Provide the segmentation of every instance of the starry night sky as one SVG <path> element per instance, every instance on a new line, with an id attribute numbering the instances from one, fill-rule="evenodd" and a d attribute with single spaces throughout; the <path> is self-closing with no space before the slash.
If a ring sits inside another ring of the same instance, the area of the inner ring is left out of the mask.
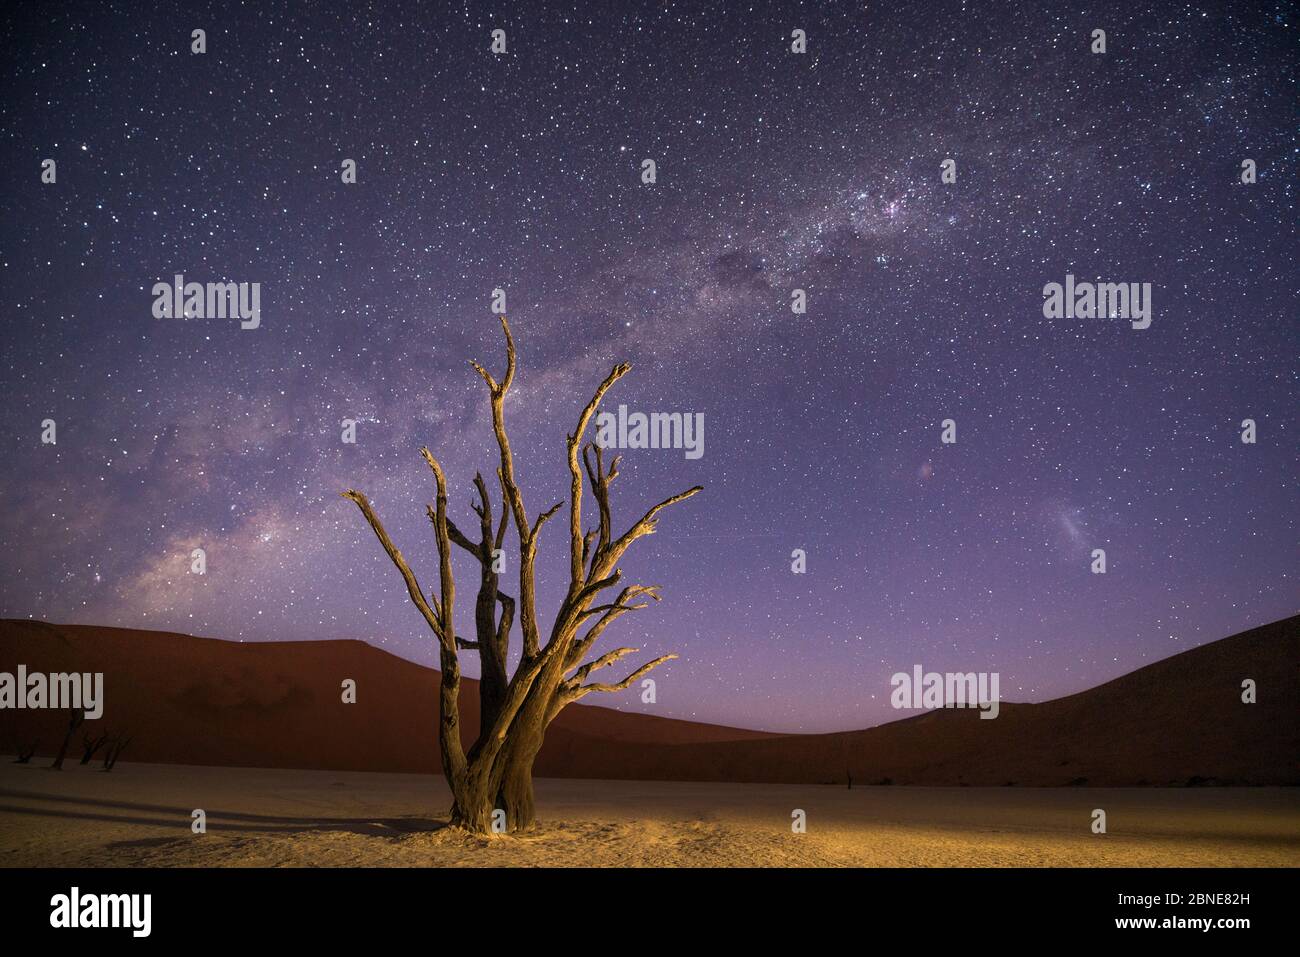
<path id="1" fill-rule="evenodd" d="M 772 730 L 837 730 L 891 721 L 889 675 L 903 669 L 999 671 L 1004 700 L 1042 700 L 1083 689 L 1166 656 L 1297 612 L 1296 15 L 1284 3 L 628 3 L 381 4 L 11 5 L 3 15 L 0 252 L 4 510 L 0 513 L 0 616 L 174 630 L 243 640 L 359 638 L 430 664 L 436 645 L 344 488 L 364 490 L 426 585 L 436 582 L 429 473 L 416 451 L 427 443 L 448 471 L 453 519 L 469 528 L 473 473 L 496 467 L 485 390 L 467 360 L 503 372 L 504 350 L 490 292 L 504 288 L 522 364 L 506 411 L 526 503 L 533 515 L 566 496 L 565 433 L 612 363 L 634 364 L 608 405 L 705 414 L 705 455 L 631 450 L 614 489 L 615 524 L 626 527 L 652 503 L 698 482 L 705 493 L 675 507 L 622 564 L 627 580 L 664 585 L 664 602 L 615 624 L 600 643 L 682 655 L 657 671 L 658 704 L 644 706 L 634 689 L 597 704 Z M 151 287 L 180 271 L 189 281 L 260 281 L 262 328 L 243 332 L 235 319 L 154 320 Z M 1042 287 L 1066 277 L 1153 283 L 1153 325 L 1139 332 L 1122 319 L 1043 319 Z M 543 532 L 538 602 L 545 631 L 567 580 L 563 519 Z M 476 569 L 458 554 L 460 630 L 471 631 Z M 189 575 L 189 551 L 207 550 L 207 575 Z M 341 419 L 359 419 L 357 445 L 340 442 Z M 1256 185 L 1238 182 L 1243 158 L 1259 164 Z M 793 288 L 808 290 L 807 315 L 790 312 Z M 807 30 L 808 54 L 790 53 L 792 29 Z M 208 53 L 190 54 L 192 29 L 207 30 Z M 339 181 L 344 157 L 358 161 L 357 185 Z M 942 419 L 957 421 L 958 443 L 940 445 Z M 507 54 L 490 53 L 490 30 L 507 31 Z M 1088 52 L 1094 28 L 1107 30 L 1107 54 Z M 1240 442 L 1242 419 L 1258 422 L 1258 444 Z M 43 419 L 57 421 L 57 446 L 40 443 Z M 1107 550 L 1108 574 L 1089 572 L 1096 547 Z M 40 183 L 44 158 L 57 160 L 57 184 Z M 641 184 L 643 159 L 657 161 L 658 183 Z M 794 548 L 807 550 L 807 574 L 790 572 Z M 942 184 L 940 163 L 956 159 L 958 182 Z"/>

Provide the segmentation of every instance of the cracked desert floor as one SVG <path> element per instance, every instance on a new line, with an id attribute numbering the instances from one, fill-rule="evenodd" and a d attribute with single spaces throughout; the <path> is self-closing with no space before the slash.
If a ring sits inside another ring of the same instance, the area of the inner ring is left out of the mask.
<path id="1" fill-rule="evenodd" d="M 1229 866 L 1300 866 L 1300 791 L 1280 788 L 1096 789 L 845 787 L 540 779 L 536 784 L 539 828 L 521 837 L 477 838 L 443 826 L 450 795 L 441 779 L 426 775 L 199 767 L 121 763 L 112 773 L 73 764 L 59 772 L 9 759 L 0 764 L 0 866 Z M 1107 834 L 1091 833 L 1095 808 L 1107 812 Z M 195 808 L 206 811 L 207 834 L 190 831 Z M 791 833 L 792 812 L 806 812 L 807 832 Z"/>

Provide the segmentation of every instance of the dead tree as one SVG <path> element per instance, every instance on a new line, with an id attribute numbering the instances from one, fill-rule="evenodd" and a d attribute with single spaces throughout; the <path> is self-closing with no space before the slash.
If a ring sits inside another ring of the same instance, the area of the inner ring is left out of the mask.
<path id="1" fill-rule="evenodd" d="M 83 733 L 83 753 L 79 764 L 86 765 L 91 761 L 97 751 L 105 744 L 108 739 L 108 734 L 104 733 L 96 737 L 87 733 Z"/>
<path id="2" fill-rule="evenodd" d="M 364 493 L 351 489 L 342 494 L 357 505 L 404 581 L 409 595 L 438 642 L 440 658 L 439 731 L 443 771 L 453 795 L 452 823 L 475 832 L 518 831 L 531 827 L 535 819 L 532 767 L 549 725 L 565 706 L 591 693 L 621 691 L 676 654 L 657 656 L 614 684 L 588 681 L 591 674 L 639 650 L 625 647 L 588 659 L 594 644 L 611 622 L 660 598 L 658 585 L 623 584 L 615 598 L 597 604 L 600 595 L 623 583 L 618 562 L 636 540 L 655 531 L 659 512 L 702 491 L 698 485 L 656 504 L 622 534 L 614 533 L 609 491 L 618 473 L 619 457 L 614 457 L 606 470 L 602 448 L 583 443 L 583 437 L 607 391 L 632 368 L 627 363 L 615 366 L 583 409 L 566 444 L 569 474 L 569 586 L 543 642 L 535 599 L 534 570 L 540 531 L 565 503 L 560 502 L 530 519 L 518 481 L 504 419 L 504 403 L 516 372 L 516 351 L 509 324 L 502 316 L 508 364 L 500 382 L 476 361 L 471 364 L 487 386 L 499 459 L 497 476 L 503 498 L 501 523 L 495 531 L 485 483 L 477 476 L 479 535 L 477 542 L 460 532 L 447 514 L 447 487 L 442 467 L 426 447 L 419 451 L 435 477 L 435 503 L 427 507 L 439 558 L 439 590 L 426 596 L 401 552 L 395 547 Z M 453 621 L 455 586 L 451 559 L 452 543 L 478 556 L 481 567 L 474 642 L 458 638 Z M 459 729 L 460 650 L 477 650 L 482 664 L 480 735 L 466 753 Z M 500 553 L 508 520 L 512 522 L 518 544 L 518 599 L 501 592 L 493 553 Z M 517 614 L 522 643 L 521 660 L 507 680 L 505 664 L 511 626 Z M 584 531 L 582 511 L 584 473 L 599 512 L 595 527 Z M 494 827 L 493 811 L 504 810 L 503 827 Z"/>
<path id="3" fill-rule="evenodd" d="M 77 728 L 85 721 L 85 714 L 84 710 L 73 708 L 70 712 L 70 718 L 68 728 L 60 748 L 54 761 L 50 767 L 55 770 L 62 770 L 62 766 L 71 742 L 72 737 Z"/>
<path id="4" fill-rule="evenodd" d="M 39 746 L 39 740 L 32 740 L 27 744 L 19 744 L 17 747 L 17 755 L 14 763 L 24 764 L 28 764 L 35 753 Z"/>
<path id="5" fill-rule="evenodd" d="M 122 753 L 134 738 L 123 732 L 112 738 L 104 754 L 102 770 L 106 772 L 111 772 Z"/>

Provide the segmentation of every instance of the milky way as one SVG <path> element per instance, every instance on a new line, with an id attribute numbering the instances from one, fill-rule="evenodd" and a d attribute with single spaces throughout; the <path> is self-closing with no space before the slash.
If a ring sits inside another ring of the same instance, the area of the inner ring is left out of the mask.
<path id="1" fill-rule="evenodd" d="M 657 704 L 629 691 L 600 704 L 753 727 L 825 731 L 890 721 L 889 675 L 898 670 L 998 670 L 1004 699 L 1037 701 L 1082 689 L 1158 659 L 1297 611 L 1295 14 L 1283 3 L 626 4 L 575 5 L 211 4 L 189 13 L 112 4 L 5 11 L 1 226 L 5 507 L 0 518 L 0 615 L 173 630 L 240 640 L 362 638 L 425 664 L 434 661 L 433 640 L 343 488 L 364 489 L 424 580 L 437 577 L 420 445 L 435 449 L 450 476 L 453 519 L 469 520 L 473 473 L 495 467 L 485 393 L 468 359 L 500 371 L 504 351 L 490 296 L 505 289 L 522 366 L 506 412 L 530 510 L 565 497 L 564 435 L 612 363 L 634 364 L 612 399 L 637 409 L 704 413 L 705 455 L 629 449 L 613 499 L 620 524 L 678 489 L 704 484 L 623 562 L 628 580 L 661 583 L 665 601 L 619 622 L 615 642 L 682 656 L 659 670 Z M 178 273 L 198 282 L 260 282 L 261 327 L 246 331 L 233 319 L 154 319 L 151 288 Z M 1043 318 L 1043 287 L 1066 278 L 1153 284 L 1151 328 L 1112 318 Z M 562 529 L 542 544 L 540 611 L 552 614 L 567 582 Z M 193 548 L 206 550 L 207 574 L 189 573 Z M 340 442 L 342 419 L 357 421 L 357 444 Z M 807 31 L 808 53 L 791 52 L 791 30 Z M 791 312 L 792 290 L 806 290 L 807 313 Z M 1258 182 L 1241 183 L 1242 160 L 1257 163 Z M 1106 575 L 1089 570 L 1096 548 L 1107 552 Z M 207 53 L 190 52 L 195 28 L 206 30 Z M 490 51 L 492 29 L 506 31 L 506 53 Z M 956 444 L 940 443 L 943 420 L 956 422 Z M 1257 422 L 1257 442 L 1241 442 L 1242 420 Z M 346 158 L 357 161 L 357 183 L 340 181 Z M 807 552 L 806 574 L 791 572 L 793 550 Z M 57 161 L 56 183 L 41 182 L 44 159 Z M 41 442 L 44 420 L 57 423 L 57 444 Z M 657 163 L 656 183 L 642 183 L 642 160 Z"/>

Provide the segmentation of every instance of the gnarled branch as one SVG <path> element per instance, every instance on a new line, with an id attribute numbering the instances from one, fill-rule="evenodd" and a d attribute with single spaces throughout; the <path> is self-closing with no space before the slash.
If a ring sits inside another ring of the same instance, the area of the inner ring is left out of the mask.
<path id="1" fill-rule="evenodd" d="M 618 467 L 622 456 L 615 456 L 611 462 L 609 470 L 605 472 L 603 464 L 603 448 L 593 443 L 589 443 L 583 447 L 583 462 L 586 469 L 593 496 L 597 502 L 599 510 L 598 536 L 588 576 L 594 571 L 595 565 L 603 550 L 607 548 L 610 542 L 612 531 L 612 522 L 610 506 L 609 486 L 618 475 Z M 595 462 L 593 464 L 587 452 L 594 447 Z M 584 541 L 584 565 L 587 555 L 586 541 Z"/>
<path id="2" fill-rule="evenodd" d="M 611 651 L 590 662 L 583 664 L 568 681 L 575 687 L 580 685 L 593 672 L 614 663 L 627 655 L 637 653 L 640 648 L 622 647 Z"/>
<path id="3" fill-rule="evenodd" d="M 637 585 L 624 587 L 613 606 L 605 609 L 602 617 L 591 627 L 583 638 L 572 645 L 566 657 L 565 671 L 569 670 L 579 663 L 606 627 L 619 617 L 629 611 L 643 609 L 649 606 L 644 603 L 629 604 L 630 599 L 644 595 L 656 601 L 660 601 L 659 586 L 644 586 Z"/>
<path id="4" fill-rule="evenodd" d="M 624 690 L 648 672 L 667 661 L 677 659 L 677 654 L 667 654 L 646 663 L 618 683 L 601 683 L 579 684 L 576 678 L 562 683 L 548 709 L 547 718 L 548 723 L 568 704 L 578 700 L 593 692 L 615 692 Z M 630 653 L 632 649 L 619 649 L 591 663 L 593 671 L 605 659 L 615 655 L 620 658 L 626 653 Z"/>
<path id="5" fill-rule="evenodd" d="M 669 654 L 657 658 L 643 665 L 621 681 L 616 683 L 609 684 L 599 683 L 593 683 L 580 686 L 577 690 L 579 696 L 595 691 L 604 692 L 616 692 L 627 688 L 638 679 L 656 667 L 667 661 L 677 659 L 679 655 Z"/>
<path id="6" fill-rule="evenodd" d="M 507 503 L 514 516 L 517 529 L 522 539 L 527 535 L 529 526 L 521 493 L 515 481 L 513 457 L 504 421 L 504 399 L 513 382 L 516 368 L 516 350 L 507 318 L 503 314 L 500 318 L 507 345 L 507 370 L 503 379 L 499 384 L 477 360 L 470 363 L 488 385 L 492 414 L 494 431 L 499 449 L 501 462 L 498 473 Z"/>
<path id="7" fill-rule="evenodd" d="M 672 496 L 654 506 L 624 534 L 609 546 L 603 559 L 600 561 L 598 571 L 606 569 L 618 561 L 634 541 L 646 535 L 652 534 L 656 531 L 658 513 L 668 507 L 686 500 L 703 490 L 703 486 L 695 486 L 687 490 Z"/>
<path id="8" fill-rule="evenodd" d="M 581 522 L 582 472 L 579 466 L 579 450 L 585 430 L 606 392 L 632 368 L 629 363 L 621 363 L 613 368 L 600 385 L 581 413 L 574 431 L 568 438 L 567 445 L 568 459 L 571 479 L 570 524 L 571 548 L 570 596 L 574 596 L 584 583 L 583 548 L 583 534 Z"/>
<path id="9" fill-rule="evenodd" d="M 356 503 L 379 540 L 385 551 L 404 578 L 411 599 L 439 640 L 444 641 L 441 620 L 441 613 L 436 597 L 430 601 L 426 599 L 414 574 L 409 567 L 401 553 L 395 546 L 365 495 L 357 490 L 346 490 L 341 496 Z"/>

